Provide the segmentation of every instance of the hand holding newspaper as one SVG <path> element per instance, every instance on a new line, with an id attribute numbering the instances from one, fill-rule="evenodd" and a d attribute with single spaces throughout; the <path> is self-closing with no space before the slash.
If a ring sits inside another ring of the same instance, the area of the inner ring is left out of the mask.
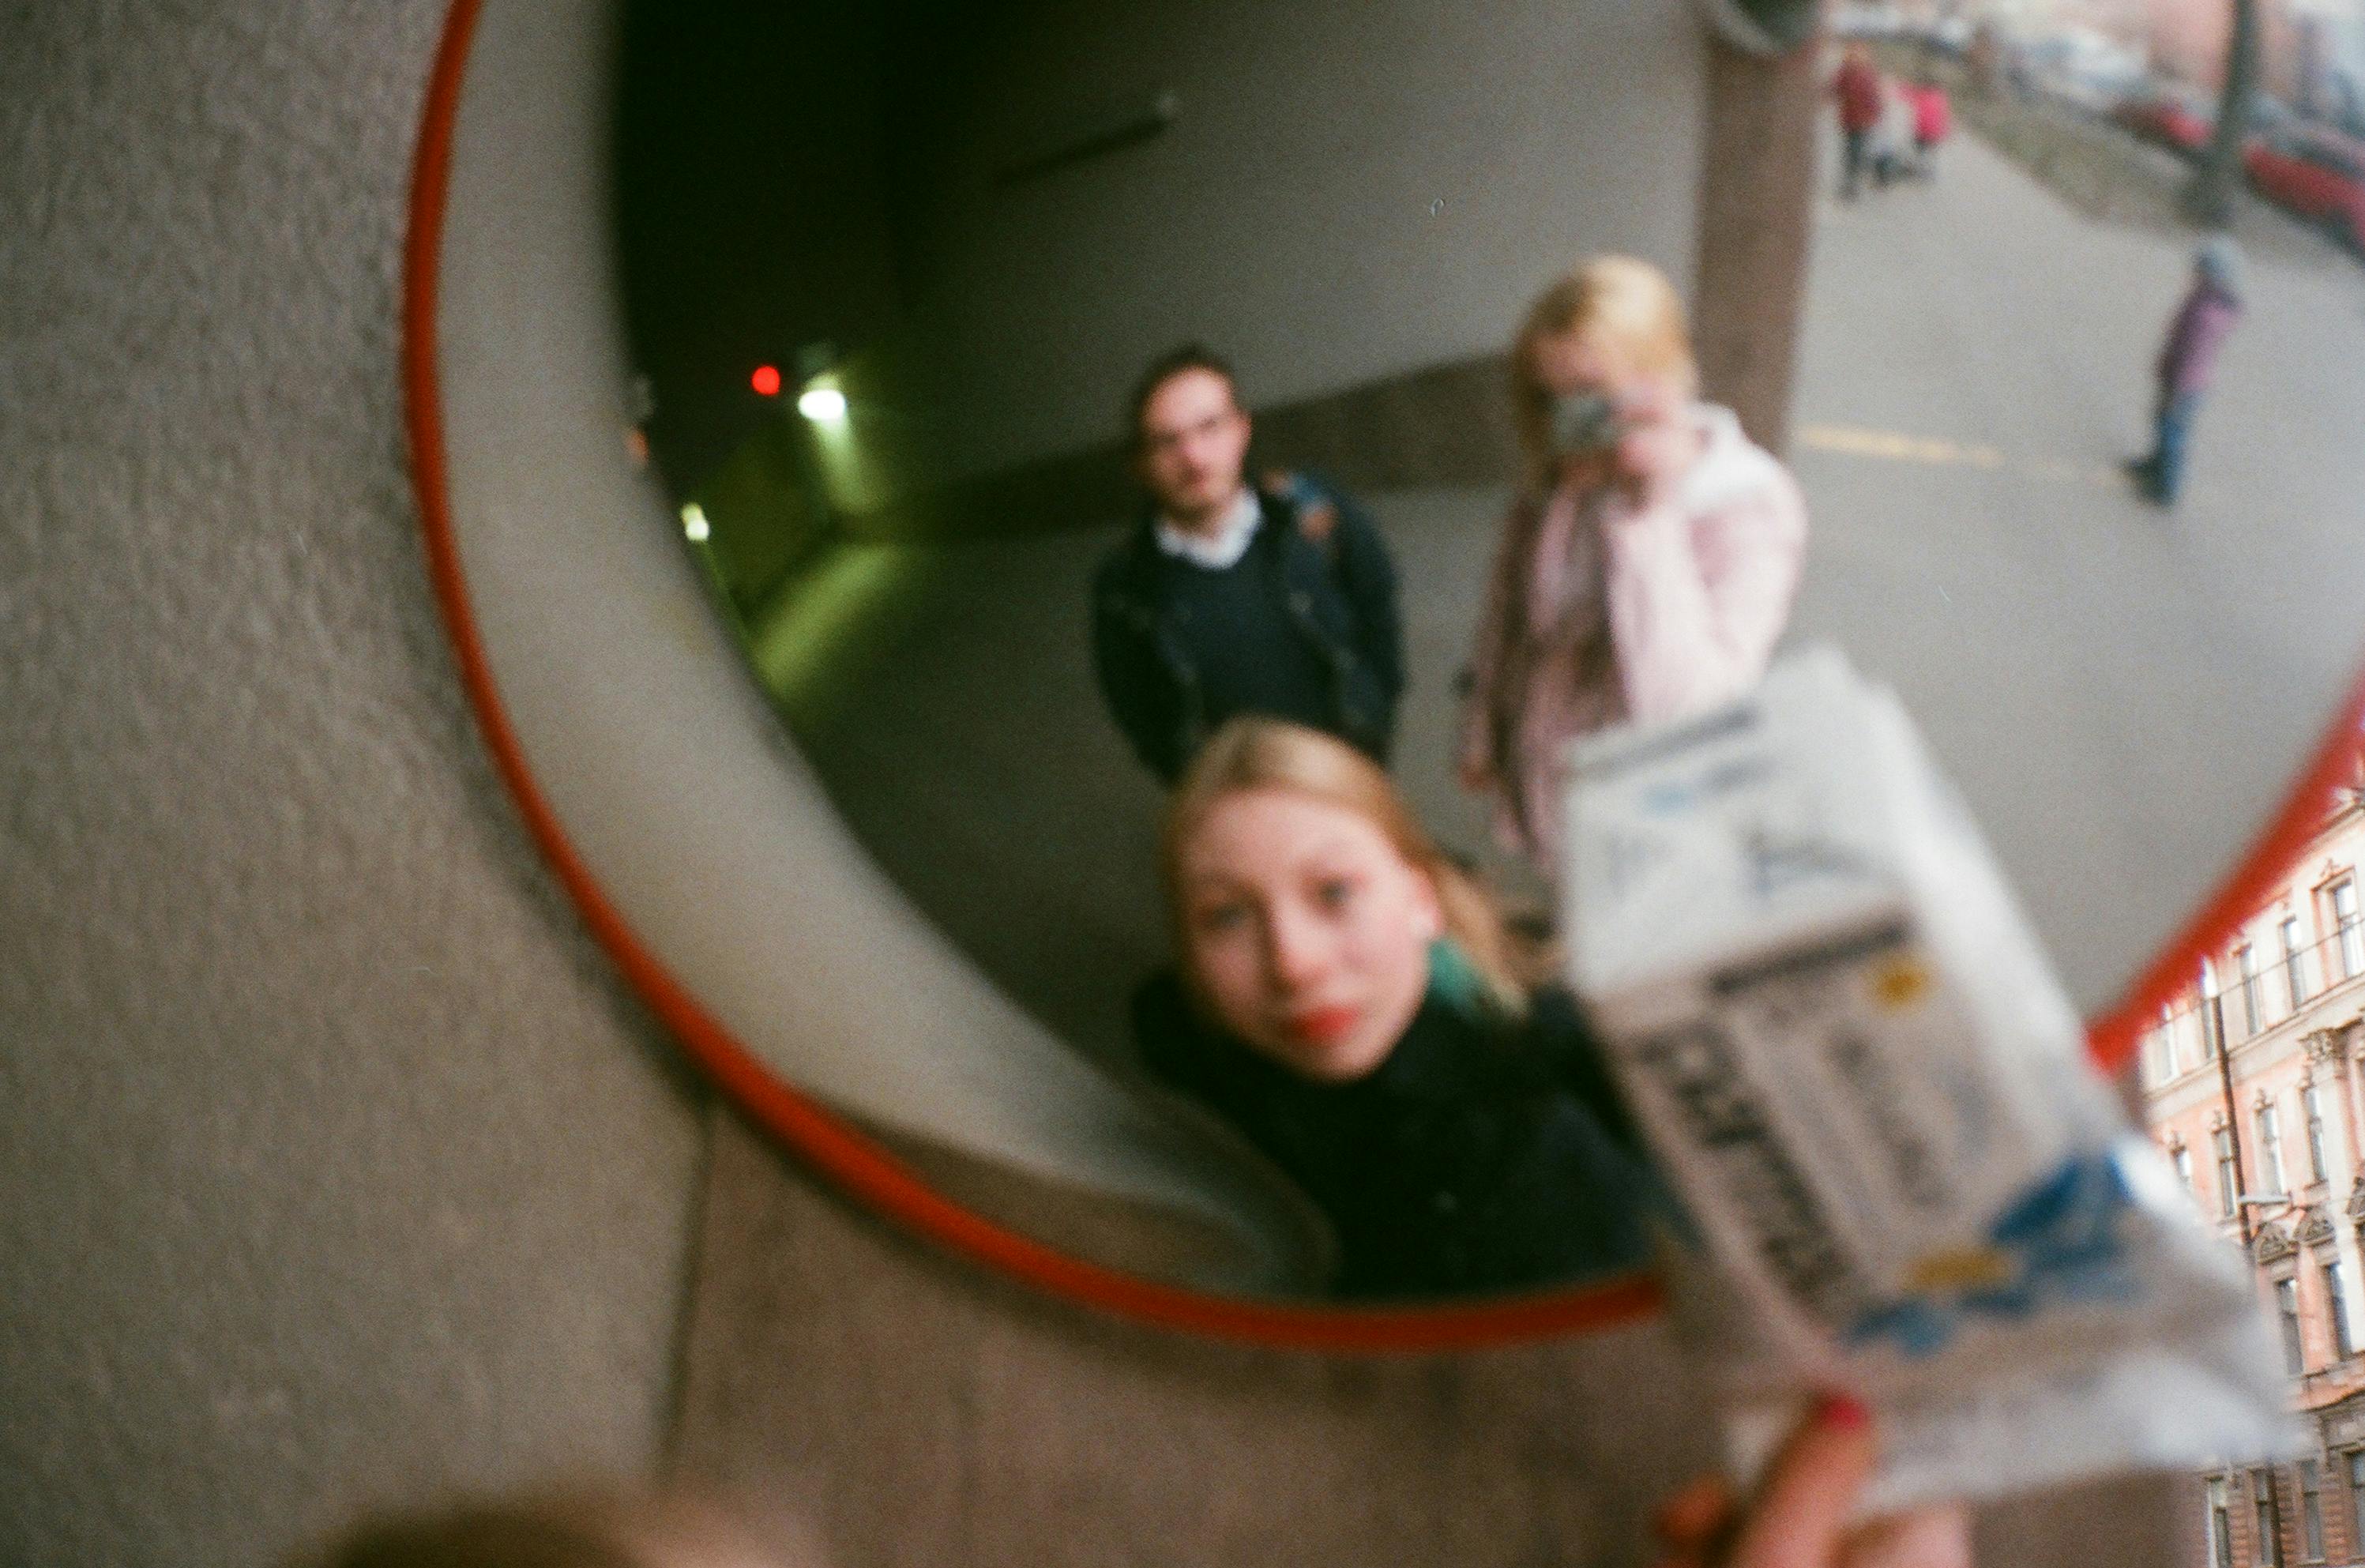
<path id="1" fill-rule="evenodd" d="M 1711 1365 L 1737 1469 L 1748 1474 L 1815 1390 L 1842 1389 L 1873 1406 L 1886 1437 L 1867 1512 L 2003 1493 L 2099 1473 L 2270 1457 L 2293 1440 L 2270 1333 L 2243 1258 L 2205 1226 L 2161 1153 L 2135 1129 L 2088 1056 L 2083 1030 L 1963 805 L 1940 777 L 1895 695 L 1862 681 L 1837 653 L 1818 648 L 1785 660 L 1749 698 L 1689 721 L 1589 737 L 1572 752 L 1563 882 L 1570 973 L 1688 1221 L 1673 1271 L 1679 1326 Z"/>

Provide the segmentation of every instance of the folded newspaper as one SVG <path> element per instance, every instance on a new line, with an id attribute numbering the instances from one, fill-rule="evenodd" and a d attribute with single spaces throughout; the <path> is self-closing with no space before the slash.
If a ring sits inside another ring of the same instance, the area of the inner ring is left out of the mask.
<path id="1" fill-rule="evenodd" d="M 1816 1390 L 1844 1389 L 1874 1408 L 1886 1440 L 1866 1511 L 2005 1493 L 2105 1473 L 2206 1465 L 2290 1453 L 2295 1437 L 2272 1336 L 2244 1258 L 2206 1226 L 2163 1155 L 2137 1130 L 2088 1055 L 2083 1030 L 1964 806 L 1939 774 L 1897 698 L 1860 678 L 1836 652 L 1815 648 L 1783 661 L 1749 698 L 1680 723 L 1599 734 L 1572 752 L 1563 885 L 1570 972 L 1688 1220 L 1672 1272 L 1678 1328 L 1705 1358 L 1724 1411 L 1735 1469 L 1748 1475 Z"/>

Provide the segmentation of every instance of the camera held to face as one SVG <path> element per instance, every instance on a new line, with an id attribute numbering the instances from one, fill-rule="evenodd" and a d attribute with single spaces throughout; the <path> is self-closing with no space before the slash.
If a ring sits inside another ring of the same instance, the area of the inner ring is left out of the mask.
<path id="1" fill-rule="evenodd" d="M 1627 422 L 1611 398 L 1597 392 L 1577 392 L 1553 398 L 1550 424 L 1550 437 L 1552 453 L 1562 458 L 1587 457 L 1600 454 L 1615 447 L 1627 431 Z"/>

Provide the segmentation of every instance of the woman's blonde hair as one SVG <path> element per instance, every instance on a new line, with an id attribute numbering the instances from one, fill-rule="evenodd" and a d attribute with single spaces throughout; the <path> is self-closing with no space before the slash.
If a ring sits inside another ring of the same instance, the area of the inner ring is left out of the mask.
<path id="1" fill-rule="evenodd" d="M 327 1551 L 297 1560 L 303 1568 L 756 1568 L 780 1561 L 759 1548 L 742 1525 L 710 1502 L 678 1494 L 637 1494 L 588 1490 L 469 1501 L 374 1517 L 351 1529 Z M 809 1547 L 796 1554 L 799 1562 L 810 1565 L 814 1556 Z"/>
<path id="2" fill-rule="evenodd" d="M 1530 488 L 1548 487 L 1552 465 L 1551 444 L 1552 394 L 1540 384 L 1534 370 L 1535 349 L 1541 341 L 1574 333 L 1594 345 L 1626 371 L 1675 380 L 1687 398 L 1696 393 L 1698 375 L 1683 300 L 1672 283 L 1652 263 L 1621 254 L 1590 258 L 1552 283 L 1531 305 L 1513 344 L 1510 365 L 1515 425 Z"/>
<path id="3" fill-rule="evenodd" d="M 1351 812 L 1375 826 L 1402 857 L 1434 886 L 1445 934 L 1461 947 L 1498 1013 L 1522 1014 L 1526 1002 L 1498 910 L 1491 897 L 1436 846 L 1382 768 L 1362 753 L 1331 735 L 1286 722 L 1244 716 L 1226 722 L 1202 748 L 1175 788 L 1166 817 L 1161 850 L 1161 868 L 1178 953 L 1190 951 L 1181 873 L 1182 851 L 1216 802 L 1235 794 L 1265 790 L 1284 790 Z M 1185 962 L 1185 976 L 1196 994 L 1198 983 Z"/>

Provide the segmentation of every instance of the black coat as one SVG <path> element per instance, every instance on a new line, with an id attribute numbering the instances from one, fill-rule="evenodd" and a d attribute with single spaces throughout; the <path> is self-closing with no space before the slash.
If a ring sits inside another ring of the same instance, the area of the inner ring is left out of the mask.
<path id="1" fill-rule="evenodd" d="M 1535 1288 L 1640 1268 L 1648 1261 L 1653 1215 L 1666 1212 L 1661 1187 L 1572 998 L 1555 990 L 1537 993 L 1524 1020 L 1500 1021 L 1431 993 L 1390 1056 L 1367 1077 L 1344 1084 L 1317 1083 L 1291 1072 L 1201 1017 L 1171 970 L 1148 980 L 1134 996 L 1134 1032 L 1146 1066 L 1158 1080 L 1221 1114 L 1295 1181 L 1334 1226 L 1340 1252 L 1334 1294 L 1358 1298 L 1409 1298 Z"/>
<path id="2" fill-rule="evenodd" d="M 1405 683 L 1395 572 L 1375 527 L 1351 502 L 1317 491 L 1336 508 L 1336 522 L 1319 543 L 1302 527 L 1296 502 L 1287 494 L 1259 491 L 1263 520 L 1239 566 L 1264 586 L 1271 614 L 1315 650 L 1328 678 L 1329 712 L 1304 716 L 1384 764 L 1393 736 L 1395 707 Z M 1193 629 L 1173 615 L 1159 587 L 1164 561 L 1146 514 L 1099 567 L 1093 592 L 1093 648 L 1096 675 L 1111 714 L 1143 763 L 1163 781 L 1172 783 L 1233 703 L 1204 689 L 1201 653 L 1193 644 Z"/>

